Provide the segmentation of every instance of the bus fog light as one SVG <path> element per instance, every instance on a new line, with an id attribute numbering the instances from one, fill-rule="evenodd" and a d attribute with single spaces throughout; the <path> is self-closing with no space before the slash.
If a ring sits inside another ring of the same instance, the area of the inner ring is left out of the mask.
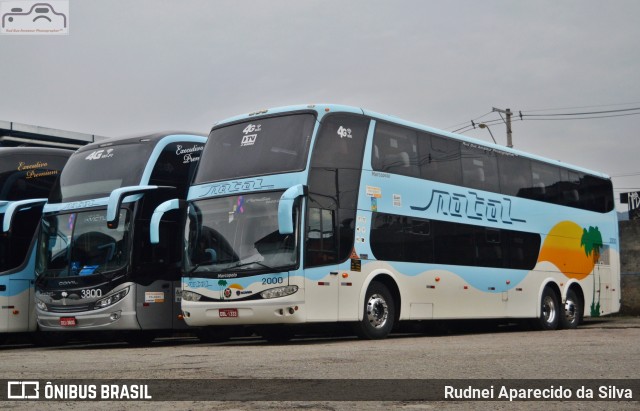
<path id="1" fill-rule="evenodd" d="M 202 297 L 202 295 L 194 292 L 182 290 L 182 300 L 187 301 L 192 301 L 197 302 L 198 300 L 199 302 Z"/>
<path id="2" fill-rule="evenodd" d="M 36 304 L 38 309 L 42 311 L 48 311 L 47 305 L 44 302 L 40 300 L 36 300 Z"/>
<path id="3" fill-rule="evenodd" d="M 128 287 L 120 291 L 112 294 L 104 298 L 97 301 L 94 306 L 94 309 L 99 309 L 107 307 L 112 305 L 123 299 L 127 295 L 129 291 L 129 287 Z"/>
<path id="4" fill-rule="evenodd" d="M 261 297 L 265 299 L 277 298 L 287 296 L 296 293 L 298 290 L 298 286 L 294 285 L 288 285 L 290 286 L 279 287 L 266 290 L 260 293 Z"/>

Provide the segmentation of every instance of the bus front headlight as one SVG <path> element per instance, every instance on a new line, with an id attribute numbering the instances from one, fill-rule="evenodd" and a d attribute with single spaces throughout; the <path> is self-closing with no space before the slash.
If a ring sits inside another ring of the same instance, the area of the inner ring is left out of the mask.
<path id="1" fill-rule="evenodd" d="M 48 311 L 47 305 L 42 301 L 38 299 L 36 299 L 36 305 L 39 310 L 44 311 Z"/>
<path id="2" fill-rule="evenodd" d="M 116 303 L 124 298 L 128 294 L 130 286 L 124 289 L 110 295 L 106 297 L 95 302 L 94 309 L 99 309 L 107 307 Z"/>
<path id="3" fill-rule="evenodd" d="M 266 290 L 260 293 L 261 297 L 265 299 L 269 299 L 273 298 L 284 297 L 293 294 L 298 291 L 298 285 L 290 285 L 288 286 L 278 287 Z"/>
<path id="4" fill-rule="evenodd" d="M 199 302 L 202 297 L 202 295 L 191 291 L 182 290 L 182 300 L 187 301 L 197 302 L 198 300 Z"/>

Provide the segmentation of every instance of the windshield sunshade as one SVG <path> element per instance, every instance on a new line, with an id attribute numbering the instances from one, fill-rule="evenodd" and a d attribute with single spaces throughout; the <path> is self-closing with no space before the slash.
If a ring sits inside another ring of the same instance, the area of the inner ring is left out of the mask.
<path id="1" fill-rule="evenodd" d="M 107 273 L 126 266 L 129 243 L 129 212 L 121 208 L 120 213 L 121 223 L 117 229 L 108 229 L 106 223 L 106 211 L 102 210 L 43 217 L 39 240 L 40 244 L 36 269 L 37 273 L 46 277 L 67 277 L 84 276 Z"/>

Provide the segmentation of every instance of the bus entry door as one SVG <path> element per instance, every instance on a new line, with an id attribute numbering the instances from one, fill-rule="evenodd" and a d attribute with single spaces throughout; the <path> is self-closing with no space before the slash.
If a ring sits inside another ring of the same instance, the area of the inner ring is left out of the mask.
<path id="1" fill-rule="evenodd" d="M 136 309 L 138 321 L 143 330 L 164 329 L 171 329 L 173 320 L 174 290 L 174 282 L 165 280 L 157 280 L 148 285 L 137 285 L 136 298 Z"/>

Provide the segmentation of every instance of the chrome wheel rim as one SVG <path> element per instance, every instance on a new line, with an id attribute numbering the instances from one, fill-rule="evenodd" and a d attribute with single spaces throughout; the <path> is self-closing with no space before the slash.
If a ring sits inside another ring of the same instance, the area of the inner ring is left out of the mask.
<path id="1" fill-rule="evenodd" d="M 553 324 L 556 318 L 556 309 L 555 304 L 551 296 L 546 296 L 542 303 L 542 314 L 543 320 L 548 324 Z"/>
<path id="2" fill-rule="evenodd" d="M 374 328 L 378 329 L 384 327 L 387 321 L 389 313 L 388 306 L 386 301 L 382 295 L 378 294 L 373 294 L 369 299 L 367 303 L 367 318 L 369 322 Z"/>
<path id="3" fill-rule="evenodd" d="M 565 303 L 565 317 L 568 323 L 572 323 L 576 320 L 577 316 L 577 307 L 574 301 L 569 299 L 567 299 Z"/>

